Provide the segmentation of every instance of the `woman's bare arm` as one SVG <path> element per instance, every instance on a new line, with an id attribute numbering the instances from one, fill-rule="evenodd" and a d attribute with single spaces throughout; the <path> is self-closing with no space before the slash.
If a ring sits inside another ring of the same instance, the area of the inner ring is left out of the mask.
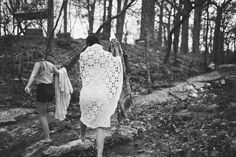
<path id="1" fill-rule="evenodd" d="M 36 62 L 34 65 L 34 67 L 32 71 L 31 75 L 26 86 L 26 88 L 30 88 L 30 87 L 32 84 L 39 70 L 40 66 L 39 62 Z"/>

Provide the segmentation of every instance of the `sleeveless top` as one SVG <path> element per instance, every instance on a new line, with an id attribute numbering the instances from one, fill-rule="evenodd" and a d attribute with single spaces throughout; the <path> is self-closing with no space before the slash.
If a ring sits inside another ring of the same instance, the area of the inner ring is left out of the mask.
<path id="1" fill-rule="evenodd" d="M 42 61 L 38 62 L 40 65 L 40 67 L 35 79 L 36 80 L 36 84 L 42 84 L 40 83 L 49 84 L 53 82 L 53 69 L 54 65 L 51 63 L 47 61 Z"/>

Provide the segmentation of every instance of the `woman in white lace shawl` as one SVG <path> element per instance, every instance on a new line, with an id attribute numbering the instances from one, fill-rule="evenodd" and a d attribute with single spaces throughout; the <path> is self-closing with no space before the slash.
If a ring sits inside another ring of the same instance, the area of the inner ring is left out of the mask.
<path id="1" fill-rule="evenodd" d="M 104 128 L 110 127 L 110 119 L 111 115 L 115 112 L 122 88 L 123 80 L 123 75 L 121 57 L 119 56 L 114 56 L 109 52 L 104 50 L 102 46 L 100 45 L 98 37 L 94 34 L 92 34 L 87 37 L 86 41 L 88 46 L 85 51 L 81 53 L 79 61 L 80 67 L 80 72 L 82 80 L 82 88 L 80 93 L 81 125 L 81 139 L 84 140 L 86 127 L 97 129 L 97 136 L 96 140 L 97 144 L 97 157 L 102 157 L 103 148 L 104 144 Z"/>

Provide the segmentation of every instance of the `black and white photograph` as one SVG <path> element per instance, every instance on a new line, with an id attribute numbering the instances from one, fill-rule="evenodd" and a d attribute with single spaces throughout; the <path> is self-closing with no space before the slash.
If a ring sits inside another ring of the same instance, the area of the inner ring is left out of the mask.
<path id="1" fill-rule="evenodd" d="M 0 157 L 236 157 L 236 0 L 0 0 Z"/>

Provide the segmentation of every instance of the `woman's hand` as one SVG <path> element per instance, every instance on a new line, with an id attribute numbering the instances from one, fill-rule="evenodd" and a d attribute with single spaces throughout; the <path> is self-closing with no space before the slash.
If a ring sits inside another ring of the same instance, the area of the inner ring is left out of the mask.
<path id="1" fill-rule="evenodd" d="M 112 50 L 110 50 L 114 57 L 115 56 L 122 56 L 123 54 L 123 50 L 122 50 L 120 42 L 116 39 L 111 39 L 110 45 L 110 49 Z"/>
<path id="2" fill-rule="evenodd" d="M 29 87 L 25 87 L 25 92 L 29 94 L 31 92 Z"/>
<path id="3" fill-rule="evenodd" d="M 55 65 L 55 66 L 58 70 L 62 68 L 62 65 L 58 64 L 59 65 Z"/>

